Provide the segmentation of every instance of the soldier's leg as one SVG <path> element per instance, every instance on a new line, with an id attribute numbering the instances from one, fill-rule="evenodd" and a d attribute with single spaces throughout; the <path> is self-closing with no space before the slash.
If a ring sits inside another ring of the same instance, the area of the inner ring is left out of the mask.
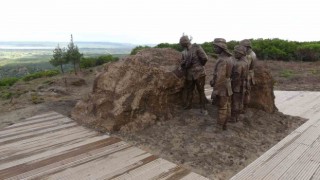
<path id="1" fill-rule="evenodd" d="M 250 91 L 247 90 L 244 96 L 243 104 L 241 108 L 241 113 L 245 113 L 246 109 L 247 109 L 248 105 L 249 104 L 251 99 L 250 95 Z"/>
<path id="2" fill-rule="evenodd" d="M 186 83 L 186 89 L 187 93 L 186 98 L 186 105 L 184 109 L 190 109 L 192 106 L 193 92 L 195 87 L 195 83 L 194 80 L 187 80 Z"/>
<path id="3" fill-rule="evenodd" d="M 199 101 L 202 109 L 205 110 L 206 110 L 206 99 L 204 90 L 205 80 L 205 76 L 198 78 L 195 82 L 197 90 L 199 94 Z"/>
<path id="4" fill-rule="evenodd" d="M 232 118 L 232 122 L 236 122 L 238 121 L 238 117 L 240 113 L 241 109 L 242 99 L 242 93 L 240 93 L 234 92 L 232 96 L 232 112 L 231 110 Z"/>
<path id="5" fill-rule="evenodd" d="M 227 119 L 228 117 L 228 103 L 229 97 L 227 96 L 217 96 L 218 112 L 218 124 L 221 125 L 224 130 L 226 130 Z"/>

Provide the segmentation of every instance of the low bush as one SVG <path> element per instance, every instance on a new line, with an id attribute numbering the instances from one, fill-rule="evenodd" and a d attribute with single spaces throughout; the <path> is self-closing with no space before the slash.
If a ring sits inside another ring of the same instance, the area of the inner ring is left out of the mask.
<path id="1" fill-rule="evenodd" d="M 0 86 L 11 86 L 16 83 L 19 79 L 14 77 L 9 77 L 11 78 L 6 78 L 0 79 Z"/>
<path id="2" fill-rule="evenodd" d="M 96 57 L 82 58 L 80 61 L 80 67 L 83 68 L 88 68 L 97 66 L 101 65 L 105 63 L 116 61 L 120 58 L 116 57 L 111 56 L 113 55 L 104 55 L 102 56 Z"/>
<path id="3" fill-rule="evenodd" d="M 49 70 L 47 71 L 43 71 L 31 74 L 28 75 L 22 78 L 25 81 L 29 81 L 39 78 L 46 77 L 50 77 L 58 75 L 60 72 L 57 70 Z"/>

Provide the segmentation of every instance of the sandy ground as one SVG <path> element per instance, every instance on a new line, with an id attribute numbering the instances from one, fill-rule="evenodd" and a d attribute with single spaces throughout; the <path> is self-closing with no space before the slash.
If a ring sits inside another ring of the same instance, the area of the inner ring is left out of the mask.
<path id="1" fill-rule="evenodd" d="M 187 111 L 182 110 L 181 107 L 177 107 L 176 114 L 180 115 L 168 121 L 159 122 L 152 126 L 142 131 L 132 134 L 114 134 L 152 153 L 188 168 L 209 178 L 226 179 L 232 176 L 258 157 L 275 144 L 303 123 L 304 119 L 284 115 L 280 113 L 268 114 L 264 112 L 251 109 L 242 117 L 242 121 L 235 124 L 229 124 L 227 131 L 223 131 L 216 124 L 216 109 L 213 105 L 208 105 L 209 115 L 205 116 L 201 115 L 197 107 Z M 31 81 L 27 83 L 21 82 L 6 90 L 17 94 L 11 99 L 0 99 L 0 129 L 7 126 L 34 115 L 50 111 L 55 111 L 70 117 L 71 110 L 79 99 L 81 99 L 91 91 L 94 78 L 99 71 L 103 68 L 99 67 L 94 69 L 85 71 L 79 76 L 68 76 L 68 83 L 78 78 L 85 80 L 85 84 L 77 85 L 65 85 L 63 76 L 59 76 L 51 78 L 44 78 Z M 295 66 L 291 64 L 285 64 L 277 62 L 270 62 L 271 69 L 277 82 L 276 89 L 287 90 L 320 90 L 320 85 L 311 82 L 318 82 L 320 75 L 317 75 L 318 69 L 310 71 L 313 75 L 314 81 L 310 82 L 308 76 L 304 74 L 293 76 L 301 78 L 305 77 L 306 83 L 297 83 L 292 80 L 292 76 L 279 77 L 283 70 L 278 66 L 282 65 L 284 69 Z M 213 66 L 213 61 L 210 61 L 207 66 L 208 82 Z M 311 64 L 304 64 L 306 68 L 316 68 Z M 282 78 L 283 82 L 279 83 Z M 296 68 L 298 73 L 299 68 Z"/>
<path id="2" fill-rule="evenodd" d="M 131 143 L 136 145 L 161 157 L 181 165 L 196 172 L 212 179 L 227 179 L 231 177 L 250 163 L 262 154 L 292 131 L 302 124 L 305 120 L 301 118 L 288 116 L 281 113 L 268 114 L 262 111 L 251 109 L 243 116 L 241 121 L 236 123 L 228 124 L 228 131 L 222 131 L 220 126 L 216 125 L 216 107 L 209 105 L 209 115 L 205 116 L 201 114 L 199 109 L 183 110 L 178 108 L 177 113 L 179 116 L 168 121 L 160 122 L 142 131 L 135 134 L 116 134 L 120 137 Z"/>

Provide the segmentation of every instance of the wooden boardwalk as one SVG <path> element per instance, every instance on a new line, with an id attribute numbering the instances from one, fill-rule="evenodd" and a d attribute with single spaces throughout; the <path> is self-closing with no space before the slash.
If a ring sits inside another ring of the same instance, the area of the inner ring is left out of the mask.
<path id="1" fill-rule="evenodd" d="M 0 179 L 72 179 L 76 180 L 85 179 L 135 179 L 139 180 L 148 179 L 184 179 L 182 180 L 208 179 L 201 176 L 175 164 L 155 156 L 141 149 L 134 147 L 118 138 L 103 135 L 78 125 L 70 119 L 62 115 L 55 112 L 50 112 L 29 118 L 24 121 L 0 130 Z"/>
<path id="2" fill-rule="evenodd" d="M 261 179 L 272 180 L 280 179 L 284 180 L 293 179 L 302 180 L 306 179 L 307 180 L 311 179 L 318 180 L 320 179 L 320 92 L 281 91 L 275 91 L 276 99 L 276 104 L 279 110 L 285 114 L 302 117 L 308 119 L 308 121 L 298 128 L 261 156 L 233 177 L 231 178 L 234 180 L 257 180 Z"/>

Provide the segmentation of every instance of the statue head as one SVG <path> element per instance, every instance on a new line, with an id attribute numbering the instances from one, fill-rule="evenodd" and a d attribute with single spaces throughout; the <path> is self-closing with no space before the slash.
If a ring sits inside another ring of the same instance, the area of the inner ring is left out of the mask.
<path id="1" fill-rule="evenodd" d="M 232 54 L 228 51 L 226 40 L 223 38 L 215 38 L 213 42 L 214 49 L 217 54 L 220 54 L 222 50 L 223 51 L 225 52 L 230 55 Z"/>
<path id="2" fill-rule="evenodd" d="M 251 41 L 249 39 L 245 39 L 241 41 L 240 40 L 240 45 L 247 47 L 252 48 Z"/>
<path id="3" fill-rule="evenodd" d="M 244 56 L 246 56 L 246 47 L 242 45 L 236 45 L 234 48 L 234 54 L 235 58 L 239 59 Z"/>
<path id="4" fill-rule="evenodd" d="M 191 42 L 191 41 L 187 35 L 183 35 L 180 39 L 179 43 L 181 46 L 185 48 L 188 47 L 189 44 L 190 46 Z"/>

